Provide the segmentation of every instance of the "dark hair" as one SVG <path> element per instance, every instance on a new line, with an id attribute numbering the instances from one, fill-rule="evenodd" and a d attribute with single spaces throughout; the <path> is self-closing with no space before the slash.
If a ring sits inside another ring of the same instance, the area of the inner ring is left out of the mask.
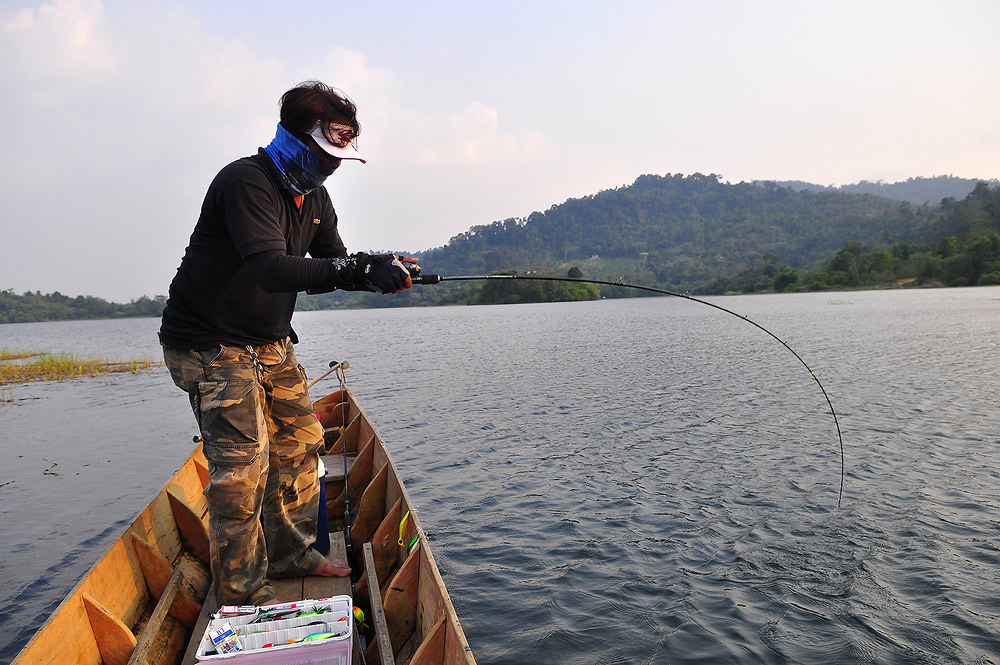
<path id="1" fill-rule="evenodd" d="M 308 134 L 319 121 L 335 121 L 353 126 L 356 135 L 360 134 L 361 128 L 356 116 L 357 110 L 356 105 L 342 92 L 319 81 L 307 81 L 299 84 L 282 95 L 279 103 L 281 124 L 291 133 L 301 135 Z"/>

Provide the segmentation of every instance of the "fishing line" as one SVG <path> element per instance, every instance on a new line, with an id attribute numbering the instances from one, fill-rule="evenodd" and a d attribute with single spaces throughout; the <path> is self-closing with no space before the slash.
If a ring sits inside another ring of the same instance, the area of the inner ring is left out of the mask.
<path id="1" fill-rule="evenodd" d="M 622 280 L 611 281 L 581 278 L 543 276 L 535 275 L 517 275 L 501 274 L 470 276 L 443 276 L 419 273 L 412 276 L 412 283 L 417 284 L 435 284 L 445 281 L 519 280 L 553 281 L 560 282 L 583 283 L 627 288 L 667 295 L 691 301 L 708 306 L 736 317 L 756 327 L 781 344 L 807 369 L 821 391 L 833 418 L 839 442 L 841 461 L 840 487 L 837 506 L 841 507 L 844 486 L 845 470 L 845 459 L 843 439 L 837 415 L 827 392 L 815 373 L 802 357 L 783 340 L 761 325 L 746 317 L 714 303 L 691 296 L 687 292 L 681 293 L 659 288 L 627 283 Z"/>

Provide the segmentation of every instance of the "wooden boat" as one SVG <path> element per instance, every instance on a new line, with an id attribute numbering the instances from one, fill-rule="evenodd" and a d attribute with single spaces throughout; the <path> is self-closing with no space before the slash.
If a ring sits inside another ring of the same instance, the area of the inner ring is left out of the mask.
<path id="1" fill-rule="evenodd" d="M 353 569 L 364 571 L 353 586 L 349 578 L 310 577 L 272 582 L 279 601 L 350 595 L 365 614 L 368 626 L 353 639 L 353 663 L 362 662 L 359 646 L 365 638 L 364 663 L 386 665 L 471 665 L 475 662 L 410 500 L 382 440 L 350 390 L 345 388 L 314 402 L 326 432 L 327 506 L 331 527 L 331 557 L 345 558 L 343 513 L 345 501 L 343 467 L 348 459 L 347 488 L 353 524 L 350 528 Z M 199 446 L 159 493 L 93 567 L 13 661 L 13 665 L 169 665 L 197 663 L 195 655 L 211 613 L 217 610 L 208 567 L 207 505 L 202 491 L 208 480 L 207 464 Z"/>

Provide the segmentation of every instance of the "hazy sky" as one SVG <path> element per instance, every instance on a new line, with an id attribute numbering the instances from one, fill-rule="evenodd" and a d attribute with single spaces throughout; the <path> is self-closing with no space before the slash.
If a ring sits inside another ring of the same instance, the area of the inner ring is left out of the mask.
<path id="1" fill-rule="evenodd" d="M 948 174 L 981 178 L 1000 178 L 1000 3 L 995 0 L 782 2 L 610 1 L 294 3 L 58 0 L 48 3 L 0 0 L 0 88 L 3 92 L 0 189 L 0 289 L 94 295 L 119 302 L 165 293 L 193 228 L 206 188 L 221 166 L 270 142 L 277 120 L 277 99 L 301 80 L 318 79 L 342 89 L 358 104 L 363 130 L 358 144 L 369 163 L 347 163 L 327 181 L 349 250 L 433 248 L 473 225 L 526 215 L 572 198 L 631 183 L 641 173 L 718 173 L 724 180 L 795 179 L 830 184 Z"/>

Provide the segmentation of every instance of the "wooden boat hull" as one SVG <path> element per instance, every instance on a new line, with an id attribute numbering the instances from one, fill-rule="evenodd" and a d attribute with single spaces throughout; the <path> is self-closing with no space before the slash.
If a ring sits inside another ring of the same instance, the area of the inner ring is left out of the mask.
<path id="1" fill-rule="evenodd" d="M 191 643 L 200 640 L 208 614 L 216 609 L 208 563 L 207 506 L 203 490 L 208 481 L 207 464 L 199 446 L 57 609 L 14 660 L 12 665 L 173 665 L 193 661 Z M 370 617 L 365 658 L 368 663 L 471 665 L 475 662 L 413 506 L 381 438 L 351 392 L 343 389 L 314 402 L 328 435 L 327 461 L 342 460 L 345 453 L 353 459 L 347 482 L 353 521 L 349 534 L 354 546 L 351 561 L 356 570 L 365 570 L 353 587 L 354 602 Z M 326 486 L 328 512 L 334 525 L 340 522 L 345 501 L 343 476 L 333 473 Z M 311 588 L 300 580 L 275 580 L 279 600 L 302 598 Z M 303 578 L 319 582 L 332 578 Z"/>

